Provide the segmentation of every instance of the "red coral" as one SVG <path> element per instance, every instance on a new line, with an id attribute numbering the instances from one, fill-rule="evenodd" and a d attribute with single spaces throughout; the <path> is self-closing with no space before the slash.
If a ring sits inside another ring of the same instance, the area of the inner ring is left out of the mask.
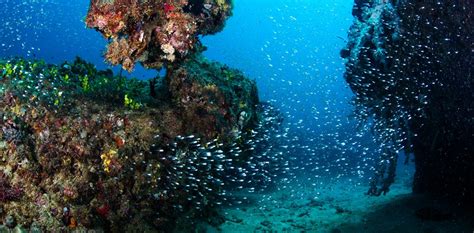
<path id="1" fill-rule="evenodd" d="M 108 215 L 110 210 L 110 206 L 108 204 L 104 204 L 102 205 L 96 209 L 98 215 L 99 215 L 104 218 L 106 218 Z"/>
<path id="2" fill-rule="evenodd" d="M 164 3 L 164 12 L 167 14 L 175 10 L 175 7 L 173 5 L 166 3 Z"/>

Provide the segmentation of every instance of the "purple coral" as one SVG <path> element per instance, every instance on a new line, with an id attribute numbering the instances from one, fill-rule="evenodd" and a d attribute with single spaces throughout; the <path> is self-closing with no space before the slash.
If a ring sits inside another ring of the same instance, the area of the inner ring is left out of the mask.
<path id="1" fill-rule="evenodd" d="M 12 186 L 8 180 L 6 175 L 2 172 L 0 172 L 0 203 L 16 200 L 20 199 L 23 194 L 23 190 L 21 188 L 14 186 Z"/>

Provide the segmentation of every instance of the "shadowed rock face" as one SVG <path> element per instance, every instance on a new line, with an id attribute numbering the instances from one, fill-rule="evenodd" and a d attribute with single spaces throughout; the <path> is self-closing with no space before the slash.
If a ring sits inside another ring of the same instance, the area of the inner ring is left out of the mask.
<path id="1" fill-rule="evenodd" d="M 394 177 L 398 150 L 404 150 L 414 154 L 416 165 L 414 191 L 460 197 L 472 200 L 474 196 L 474 127 L 473 84 L 473 34 L 474 22 L 473 15 L 474 7 L 472 1 L 449 0 L 437 1 L 420 0 L 416 1 L 362 1 L 355 1 L 353 13 L 356 20 L 350 30 L 348 46 L 341 51 L 341 56 L 347 59 L 345 78 L 355 94 L 355 104 L 358 116 L 364 121 L 374 119 L 373 127 L 381 146 L 381 161 L 372 182 L 372 187 L 369 193 L 376 195 L 387 192 Z"/>
<path id="2" fill-rule="evenodd" d="M 129 71 L 133 69 L 135 63 L 139 62 L 149 68 L 159 69 L 166 63 L 171 63 L 185 57 L 188 53 L 192 53 L 199 40 L 197 36 L 216 33 L 223 29 L 226 19 L 231 15 L 232 5 L 231 0 L 160 0 L 152 1 L 130 0 L 91 0 L 90 6 L 86 20 L 87 26 L 100 32 L 110 41 L 105 54 L 107 61 L 114 65 L 122 65 L 124 69 Z"/>

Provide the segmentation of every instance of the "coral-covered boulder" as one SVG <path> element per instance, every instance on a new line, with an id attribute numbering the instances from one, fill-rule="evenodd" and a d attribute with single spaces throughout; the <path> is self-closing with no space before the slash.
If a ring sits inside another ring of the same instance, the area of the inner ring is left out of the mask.
<path id="1" fill-rule="evenodd" d="M 81 229 L 99 229 L 115 232 L 131 231 L 142 232 L 146 229 L 154 232 L 172 228 L 174 221 L 183 216 L 199 216 L 218 202 L 226 186 L 233 176 L 250 167 L 259 167 L 258 159 L 270 160 L 261 156 L 251 156 L 254 151 L 273 150 L 270 146 L 260 148 L 253 142 L 268 140 L 268 134 L 278 118 L 266 107 L 258 107 L 259 103 L 255 83 L 247 79 L 239 72 L 222 65 L 208 61 L 197 53 L 169 70 L 166 79 L 158 78 L 149 82 L 115 76 L 109 71 L 98 71 L 90 64 L 80 59 L 57 66 L 38 61 L 14 60 L 0 62 L 0 209 L 0 219 L 8 219 L 25 227 L 38 228 L 49 231 Z M 248 176 L 254 183 L 259 177 Z"/>
<path id="2" fill-rule="evenodd" d="M 168 63 L 183 59 L 187 54 L 192 52 L 199 40 L 197 36 L 215 33 L 223 29 L 226 19 L 231 15 L 232 5 L 231 0 L 162 0 L 150 1 L 128 0 L 91 0 L 90 6 L 86 21 L 87 26 L 97 30 L 110 40 L 105 56 L 110 63 L 116 65 L 121 64 L 125 70 L 132 70 L 137 61 L 146 67 L 160 69 L 164 63 Z"/>

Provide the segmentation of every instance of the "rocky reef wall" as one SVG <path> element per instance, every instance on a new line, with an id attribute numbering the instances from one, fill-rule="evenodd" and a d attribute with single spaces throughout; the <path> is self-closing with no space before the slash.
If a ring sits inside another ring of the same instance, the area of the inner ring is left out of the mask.
<path id="1" fill-rule="evenodd" d="M 385 0 L 377 1 L 360 0 L 355 2 L 353 12 L 355 19 L 349 33 L 349 40 L 346 48 L 341 51 L 341 56 L 347 60 L 345 78 L 355 94 L 354 102 L 357 114 L 361 121 L 369 124 L 377 136 L 381 155 L 369 194 L 376 195 L 387 192 L 394 179 L 398 155 L 403 151 L 414 156 L 416 171 L 413 188 L 415 192 L 430 193 L 473 201 L 474 196 L 474 125 L 473 53 L 474 43 L 473 36 L 474 21 L 473 17 L 474 5 L 471 1 L 447 0 L 434 1 L 428 0 L 406 1 Z"/>
<path id="2" fill-rule="evenodd" d="M 269 106 L 259 104 L 255 83 L 247 79 L 238 71 L 216 63 L 209 62 L 199 54 L 195 54 L 169 71 L 167 77 L 148 81 L 141 81 L 113 75 L 111 71 L 98 71 L 90 64 L 78 58 L 75 62 L 53 65 L 42 62 L 17 59 L 0 62 L 0 200 L 1 216 L 6 227 L 20 227 L 46 231 L 92 229 L 119 232 L 123 229 L 142 232 L 146 230 L 164 232 L 170 231 L 178 219 L 193 219 L 207 215 L 223 201 L 228 187 L 236 187 L 231 180 L 243 180 L 239 175 L 247 169 L 259 167 L 259 159 L 269 159 L 252 156 L 256 153 L 268 152 L 273 148 L 253 142 L 269 140 L 271 133 L 277 131 L 280 120 L 278 113 Z M 264 173 L 246 179 L 269 182 L 261 177 Z"/>

